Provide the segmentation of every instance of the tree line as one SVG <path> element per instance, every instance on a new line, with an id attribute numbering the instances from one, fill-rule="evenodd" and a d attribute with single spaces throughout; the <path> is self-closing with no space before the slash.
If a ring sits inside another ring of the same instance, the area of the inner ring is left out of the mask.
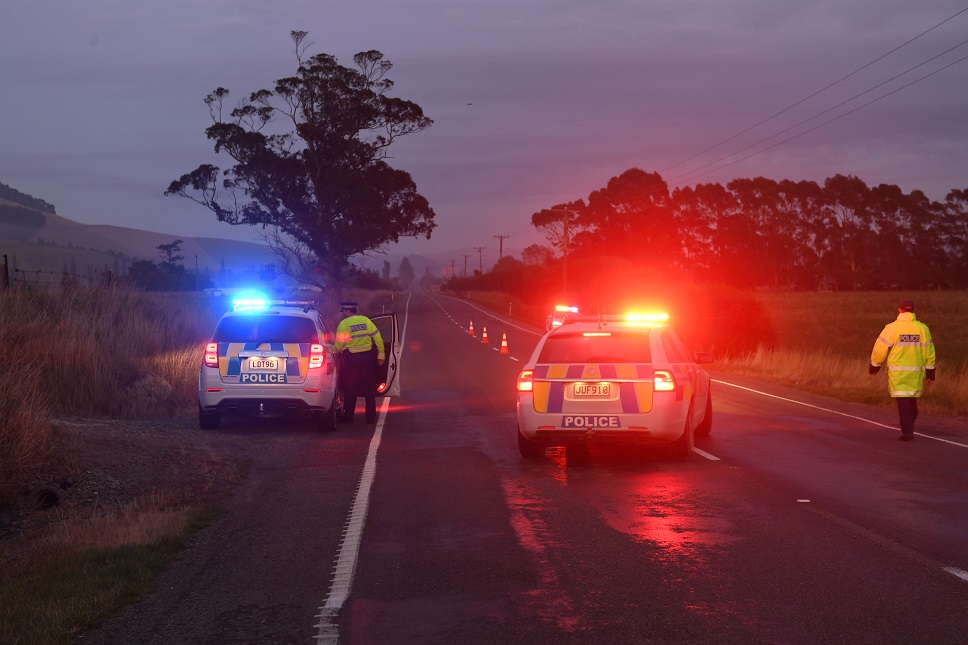
<path id="1" fill-rule="evenodd" d="M 532 224 L 544 232 L 552 249 L 551 255 L 530 248 L 523 257 L 542 258 L 560 264 L 567 260 L 575 271 L 608 261 L 711 283 L 746 289 L 794 289 L 801 290 L 960 289 L 968 287 L 968 190 L 951 190 L 943 202 L 933 201 L 918 189 L 907 194 L 895 185 L 882 184 L 871 187 L 857 177 L 836 175 L 823 182 L 776 180 L 759 177 L 671 190 L 659 174 L 631 168 L 590 194 L 588 198 L 542 210 L 532 216 Z"/>
<path id="2" fill-rule="evenodd" d="M 9 201 L 26 207 L 30 209 L 46 213 L 56 214 L 55 207 L 51 204 L 41 199 L 36 198 L 17 190 L 12 187 L 0 182 L 0 198 L 5 199 Z"/>

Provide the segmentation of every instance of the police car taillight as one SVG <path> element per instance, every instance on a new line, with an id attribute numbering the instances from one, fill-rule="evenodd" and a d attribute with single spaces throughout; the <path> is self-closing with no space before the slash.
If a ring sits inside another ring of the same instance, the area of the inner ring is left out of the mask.
<path id="1" fill-rule="evenodd" d="M 533 370 L 524 370 L 519 375 L 517 382 L 517 392 L 533 392 Z"/>
<path id="2" fill-rule="evenodd" d="M 671 372 L 664 370 L 656 370 L 654 373 L 654 391 L 674 391 L 676 387 L 675 381 Z"/>
<path id="3" fill-rule="evenodd" d="M 217 343 L 208 343 L 205 349 L 204 356 L 204 365 L 207 367 L 218 368 L 218 350 Z"/>
<path id="4" fill-rule="evenodd" d="M 318 368 L 324 365 L 325 359 L 325 354 L 323 346 L 320 344 L 312 344 L 310 347 L 309 368 Z"/>

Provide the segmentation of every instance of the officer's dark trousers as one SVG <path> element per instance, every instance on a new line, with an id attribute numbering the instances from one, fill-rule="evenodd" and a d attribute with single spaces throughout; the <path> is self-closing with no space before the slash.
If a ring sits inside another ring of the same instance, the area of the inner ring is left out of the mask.
<path id="1" fill-rule="evenodd" d="M 895 397 L 897 405 L 902 436 L 913 436 L 915 421 L 918 415 L 917 397 Z"/>
<path id="2" fill-rule="evenodd" d="M 341 352 L 340 371 L 340 388 L 343 392 L 344 400 L 344 421 L 352 421 L 358 397 L 363 395 L 365 402 L 365 416 L 368 423 L 376 422 L 376 374 L 377 360 L 375 351 L 370 351 L 355 353 L 345 350 Z"/>

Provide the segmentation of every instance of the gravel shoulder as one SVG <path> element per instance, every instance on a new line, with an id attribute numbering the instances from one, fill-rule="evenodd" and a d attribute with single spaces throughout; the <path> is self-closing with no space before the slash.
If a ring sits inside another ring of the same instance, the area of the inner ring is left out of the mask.
<path id="1" fill-rule="evenodd" d="M 163 420 L 62 419 L 55 422 L 61 463 L 37 468 L 0 510 L 0 562 L 25 550 L 54 531 L 81 525 L 93 517 L 107 515 L 136 504 L 142 507 L 170 508 L 214 502 L 231 491 L 241 479 L 249 461 L 247 443 L 231 435 L 207 433 L 198 429 L 194 417 Z"/>

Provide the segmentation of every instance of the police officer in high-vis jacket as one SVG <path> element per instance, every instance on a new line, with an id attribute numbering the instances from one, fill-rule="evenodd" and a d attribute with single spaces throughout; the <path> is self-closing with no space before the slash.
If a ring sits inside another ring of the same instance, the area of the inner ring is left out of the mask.
<path id="1" fill-rule="evenodd" d="M 902 300 L 898 306 L 898 315 L 895 321 L 885 326 L 875 343 L 871 355 L 869 374 L 876 374 L 883 364 L 887 363 L 889 393 L 897 403 L 901 432 L 900 441 L 910 441 L 914 435 L 914 424 L 918 414 L 917 400 L 923 393 L 925 380 L 935 381 L 935 349 L 929 328 L 916 319 L 914 303 L 909 300 Z"/>
<path id="2" fill-rule="evenodd" d="M 344 397 L 344 413 L 341 420 L 345 422 L 352 422 L 358 396 L 363 396 L 365 401 L 365 415 L 367 423 L 376 423 L 376 406 L 375 397 L 377 386 L 377 368 L 385 362 L 384 342 L 378 329 L 370 319 L 357 313 L 357 302 L 342 302 L 340 306 L 340 314 L 344 317 L 337 327 L 334 348 L 339 357 L 339 384 Z"/>

